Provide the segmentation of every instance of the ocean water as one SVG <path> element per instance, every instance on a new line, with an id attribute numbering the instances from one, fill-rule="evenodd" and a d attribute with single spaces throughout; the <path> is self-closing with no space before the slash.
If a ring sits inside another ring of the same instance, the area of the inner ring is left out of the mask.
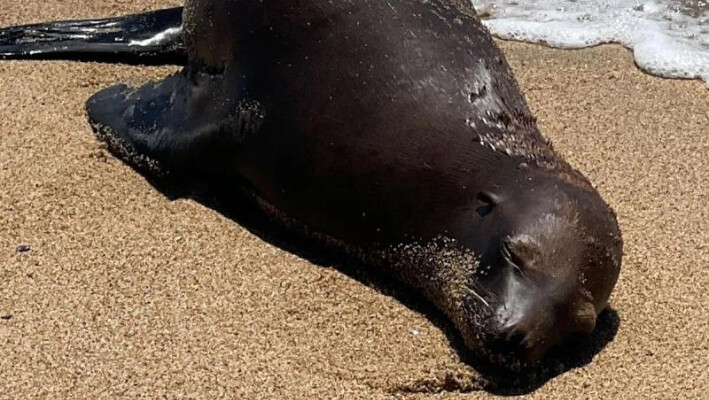
<path id="1" fill-rule="evenodd" d="M 472 0 L 477 11 L 493 35 L 506 39 L 538 43 L 559 48 L 583 48 L 605 43 L 619 43 L 633 51 L 636 64 L 642 69 L 652 74 L 672 78 L 702 79 L 709 87 L 709 0 Z"/>

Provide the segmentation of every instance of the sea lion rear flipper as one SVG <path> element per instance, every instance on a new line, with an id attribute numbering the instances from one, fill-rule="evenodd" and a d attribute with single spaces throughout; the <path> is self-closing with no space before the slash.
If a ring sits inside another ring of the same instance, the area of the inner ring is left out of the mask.
<path id="1" fill-rule="evenodd" d="M 93 60 L 120 62 L 159 63 L 171 62 L 184 63 L 186 54 L 182 32 L 182 7 L 114 18 L 76 21 L 62 21 L 4 28 L 0 30 L 0 59 L 40 59 L 59 58 Z"/>
<path id="2" fill-rule="evenodd" d="M 232 94 L 235 90 L 222 75 L 212 75 L 193 73 L 188 68 L 159 82 L 151 82 L 137 88 L 120 85 L 100 91 L 87 101 L 87 113 L 97 136 L 108 144 L 109 150 L 137 169 L 153 174 L 174 173 L 189 173 L 212 169 L 231 158 L 244 137 L 257 130 L 263 117 L 258 103 L 237 100 Z"/>

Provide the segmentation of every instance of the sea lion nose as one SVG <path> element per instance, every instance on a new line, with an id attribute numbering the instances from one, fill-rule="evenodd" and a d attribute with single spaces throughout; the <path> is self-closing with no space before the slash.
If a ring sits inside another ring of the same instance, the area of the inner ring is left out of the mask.
<path id="1" fill-rule="evenodd" d="M 587 302 L 575 303 L 573 307 L 554 316 L 550 314 L 538 313 L 530 315 L 502 329 L 496 348 L 506 354 L 513 354 L 516 358 L 529 364 L 534 364 L 542 358 L 548 349 L 561 342 L 571 334 L 576 333 L 587 334 L 594 330 L 596 322 L 596 312 L 592 304 Z"/>
<path id="2" fill-rule="evenodd" d="M 511 332 L 513 333 L 508 334 L 506 341 L 509 348 L 513 353 L 520 355 L 526 353 L 527 345 L 526 336 L 523 332 L 515 331 Z"/>
<path id="3" fill-rule="evenodd" d="M 513 354 L 519 359 L 528 363 L 535 363 L 540 359 L 544 351 L 538 340 L 534 339 L 534 332 L 528 332 L 518 329 L 513 329 L 507 334 L 505 346 L 509 352 Z"/>
<path id="4" fill-rule="evenodd" d="M 534 333 L 529 331 L 522 325 L 515 325 L 502 330 L 497 337 L 492 342 L 488 343 L 488 349 L 494 354 L 498 354 L 509 360 L 517 360 L 527 364 L 535 363 L 540 357 L 541 353 L 537 342 L 534 338 Z"/>

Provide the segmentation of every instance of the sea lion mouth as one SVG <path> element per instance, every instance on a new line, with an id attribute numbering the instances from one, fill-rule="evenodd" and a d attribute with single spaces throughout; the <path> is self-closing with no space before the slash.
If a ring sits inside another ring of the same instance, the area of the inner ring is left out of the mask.
<path id="1" fill-rule="evenodd" d="M 477 359 L 503 369 L 516 370 L 523 368 L 530 367 L 539 363 L 548 351 L 556 342 L 555 338 L 547 336 L 546 329 L 532 327 L 535 325 L 522 322 L 516 325 L 503 327 L 493 318 L 487 328 L 487 332 L 481 335 L 482 339 L 473 347 L 469 345 Z"/>

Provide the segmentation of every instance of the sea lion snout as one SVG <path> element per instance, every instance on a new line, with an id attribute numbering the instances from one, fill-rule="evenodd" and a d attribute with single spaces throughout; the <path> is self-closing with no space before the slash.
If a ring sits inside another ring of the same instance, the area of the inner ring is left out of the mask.
<path id="1" fill-rule="evenodd" d="M 540 301 L 535 304 L 531 304 L 512 319 L 508 316 L 503 318 L 504 312 L 497 312 L 501 316 L 497 321 L 499 335 L 494 341 L 493 349 L 502 354 L 511 354 L 516 358 L 526 363 L 531 364 L 538 362 L 549 349 L 562 342 L 574 334 L 588 334 L 594 330 L 596 323 L 596 314 L 592 304 L 585 302 L 578 302 L 570 306 L 563 304 L 556 305 L 546 301 Z M 535 299 L 529 299 L 531 303 Z"/>
<path id="2" fill-rule="evenodd" d="M 510 355 L 514 358 L 525 363 L 536 363 L 548 349 L 557 343 L 565 335 L 568 328 L 563 322 L 564 318 L 557 313 L 552 299 L 534 282 L 529 282 L 517 271 L 505 273 L 503 288 L 500 292 L 499 301 L 494 314 L 492 331 L 497 333 L 493 336 L 491 349 L 496 353 Z"/>
<path id="3" fill-rule="evenodd" d="M 498 257 L 489 257 L 487 261 L 492 263 L 491 273 L 483 278 L 490 293 L 495 293 L 490 302 L 492 317 L 488 329 L 491 360 L 500 359 L 501 363 L 510 364 L 511 359 L 527 364 L 533 364 L 540 360 L 549 349 L 576 334 L 586 334 L 594 331 L 598 311 L 592 301 L 603 293 L 588 285 L 584 278 L 585 264 L 589 249 L 579 232 L 583 230 L 579 225 L 574 213 L 567 213 L 553 207 L 539 207 L 534 212 L 517 219 L 521 222 L 499 244 L 495 251 Z"/>
<path id="4" fill-rule="evenodd" d="M 529 320 L 508 328 L 504 336 L 503 346 L 511 353 L 519 359 L 527 363 L 535 363 L 539 361 L 549 347 L 551 347 L 550 342 L 547 337 L 548 323 L 540 323 L 535 321 L 533 317 Z"/>

